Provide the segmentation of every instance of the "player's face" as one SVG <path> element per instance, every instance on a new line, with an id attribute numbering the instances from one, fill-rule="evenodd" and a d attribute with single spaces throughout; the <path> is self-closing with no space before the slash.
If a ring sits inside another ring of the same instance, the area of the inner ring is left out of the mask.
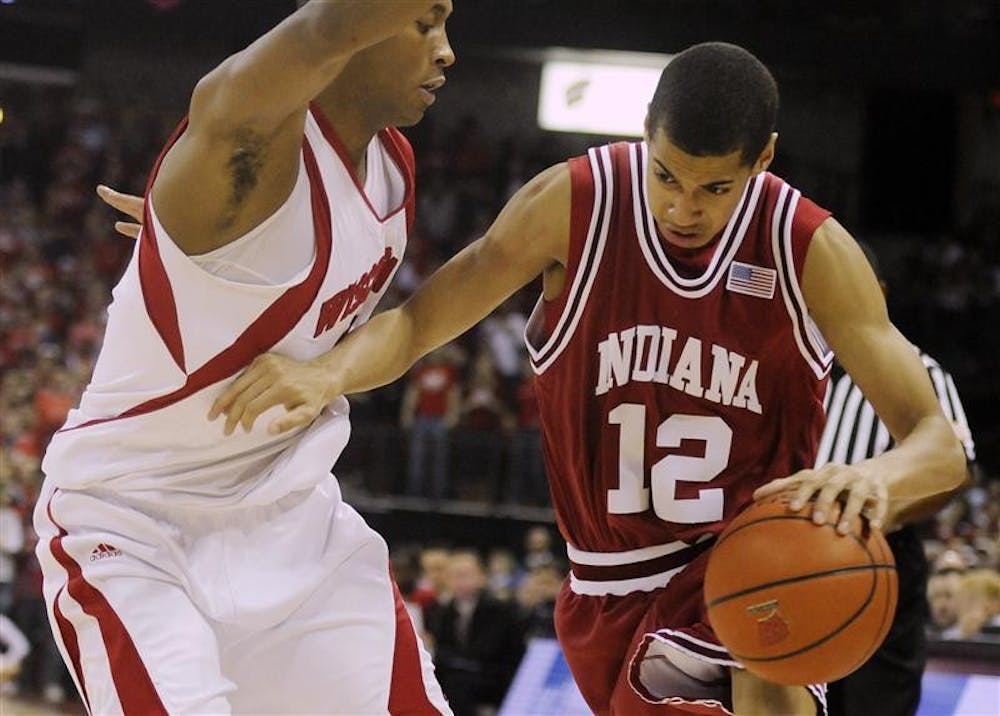
<path id="1" fill-rule="evenodd" d="M 445 26 L 453 8 L 451 0 L 440 0 L 434 8 L 402 32 L 356 54 L 350 62 L 350 71 L 364 87 L 366 106 L 384 124 L 407 126 L 419 122 L 425 112 L 435 102 L 435 94 L 445 82 L 445 70 L 455 62 L 455 56 L 449 42 Z"/>
<path id="2" fill-rule="evenodd" d="M 767 168 L 773 158 L 775 134 L 756 162 L 750 165 L 744 163 L 739 150 L 720 156 L 696 156 L 687 153 L 672 143 L 661 127 L 652 137 L 647 136 L 649 159 L 646 179 L 650 208 L 662 238 L 674 245 L 684 248 L 697 248 L 708 244 L 727 224 L 735 210 L 747 182 L 753 176 Z"/>

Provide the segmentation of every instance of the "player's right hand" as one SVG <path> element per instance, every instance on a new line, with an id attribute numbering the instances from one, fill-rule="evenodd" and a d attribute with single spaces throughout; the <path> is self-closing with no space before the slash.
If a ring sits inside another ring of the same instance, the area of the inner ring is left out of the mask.
<path id="1" fill-rule="evenodd" d="M 143 219 L 143 197 L 121 193 L 105 185 L 98 185 L 97 194 L 106 204 L 131 217 L 136 223 L 121 221 L 115 222 L 114 227 L 120 234 L 133 239 L 137 238 L 140 232 Z"/>

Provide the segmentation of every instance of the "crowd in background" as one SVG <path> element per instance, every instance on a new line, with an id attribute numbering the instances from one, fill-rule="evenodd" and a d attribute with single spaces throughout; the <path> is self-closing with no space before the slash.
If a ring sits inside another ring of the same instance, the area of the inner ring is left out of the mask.
<path id="1" fill-rule="evenodd" d="M 61 700 L 66 692 L 65 673 L 49 639 L 30 519 L 41 478 L 39 466 L 44 447 L 86 385 L 101 343 L 106 305 L 133 247 L 112 231 L 113 214 L 93 194 L 98 182 L 141 194 L 152 161 L 176 119 L 136 105 L 112 106 L 68 88 L 6 86 L 0 144 L 0 612 L 11 617 L 33 645 L 22 688 L 41 689 L 51 701 Z M 537 414 L 521 333 L 540 288 L 536 285 L 514 296 L 473 332 L 426 357 L 397 384 L 352 399 L 355 436 L 338 469 L 348 481 L 361 474 L 369 491 L 430 500 L 472 500 L 541 506 L 547 504 Z M 968 637 L 996 630 L 1000 604 L 998 537 L 1000 486 L 996 471 L 997 420 L 973 409 L 998 393 L 998 375 L 989 364 L 1000 351 L 998 333 L 985 328 L 1000 304 L 1000 190 L 985 190 L 966 224 L 936 241 L 868 241 L 880 247 L 892 292 L 893 318 L 952 373 L 965 400 L 983 463 L 978 484 L 949 505 L 927 529 L 927 545 L 937 573 L 932 582 L 935 630 L 945 637 Z M 528 635 L 552 635 L 551 608 L 565 568 L 536 530 L 520 556 L 521 545 L 498 545 L 485 564 L 474 550 L 392 545 L 397 576 L 434 649 L 441 680 L 450 697 L 495 705 L 500 697 L 486 686 L 510 678 Z M 551 142 L 492 137 L 471 117 L 446 133 L 429 123 L 413 135 L 419 172 L 417 224 L 404 262 L 382 307 L 394 305 L 411 293 L 431 271 L 485 229 L 506 200 L 528 177 L 559 159 Z M 478 620 L 472 616 L 481 608 L 493 616 Z M 985 341 L 988 348 L 973 352 L 967 348 Z"/>

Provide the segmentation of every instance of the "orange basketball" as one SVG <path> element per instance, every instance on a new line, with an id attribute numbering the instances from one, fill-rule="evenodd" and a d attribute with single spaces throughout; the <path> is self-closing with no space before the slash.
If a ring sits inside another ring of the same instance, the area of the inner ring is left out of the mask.
<path id="1" fill-rule="evenodd" d="M 764 679 L 785 685 L 801 685 L 839 680 L 862 665 L 882 643 L 893 621 L 897 598 L 897 578 L 893 556 L 881 532 L 858 517 L 847 536 L 835 532 L 835 524 L 816 525 L 811 522 L 809 505 L 798 513 L 789 508 L 790 495 L 782 494 L 757 502 L 736 517 L 719 538 L 710 555 L 705 577 L 704 592 L 711 627 L 736 661 Z"/>

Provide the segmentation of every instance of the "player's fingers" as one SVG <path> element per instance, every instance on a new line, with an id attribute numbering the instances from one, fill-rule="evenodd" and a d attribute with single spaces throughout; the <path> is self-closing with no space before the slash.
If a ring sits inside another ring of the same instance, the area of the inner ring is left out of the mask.
<path id="1" fill-rule="evenodd" d="M 143 216 L 143 198 L 138 196 L 121 193 L 105 185 L 99 185 L 97 188 L 97 194 L 102 200 L 110 206 L 128 215 L 137 221 L 141 223 Z"/>
<path id="2" fill-rule="evenodd" d="M 867 488 L 864 484 L 855 484 L 853 489 L 850 490 L 849 494 L 837 525 L 837 532 L 843 535 L 847 534 L 855 517 L 859 515 L 868 503 L 871 496 Z"/>
<path id="3" fill-rule="evenodd" d="M 878 481 L 876 485 L 875 503 L 872 515 L 869 520 L 870 526 L 880 530 L 888 512 L 888 489 L 886 485 L 883 481 Z"/>
<path id="4" fill-rule="evenodd" d="M 833 476 L 822 484 L 821 488 L 817 494 L 812 514 L 813 523 L 820 525 L 825 523 L 828 515 L 831 514 L 832 506 L 834 502 L 843 489 L 843 480 L 836 476 Z"/>
<path id="5" fill-rule="evenodd" d="M 803 478 L 799 480 L 796 488 L 790 502 L 790 508 L 794 510 L 801 510 L 810 500 L 822 484 L 819 477 L 815 471 L 801 471 L 804 473 Z"/>
<path id="6" fill-rule="evenodd" d="M 228 412 L 232 404 L 245 389 L 262 377 L 263 370 L 256 360 L 217 398 L 211 407 L 208 416 L 209 421 L 214 420 L 222 414 Z"/>
<path id="7" fill-rule="evenodd" d="M 284 405 L 286 409 L 290 411 L 303 405 L 306 401 L 300 390 L 294 388 L 273 383 L 267 390 L 261 393 L 247 404 L 240 421 L 245 431 L 249 432 L 257 418 L 265 411 L 277 405 Z"/>
<path id="8" fill-rule="evenodd" d="M 137 239 L 141 229 L 141 225 L 136 223 L 117 221 L 114 225 L 115 230 L 119 233 L 125 236 L 133 239 Z"/>
<path id="9" fill-rule="evenodd" d="M 309 404 L 304 404 L 271 421 L 268 427 L 268 432 L 273 435 L 282 433 L 300 426 L 305 426 L 311 423 L 315 418 L 319 411 L 314 406 Z"/>
<path id="10" fill-rule="evenodd" d="M 262 376 L 257 380 L 244 388 L 234 399 L 225 412 L 226 419 L 224 431 L 225 435 L 231 435 L 239 424 L 245 419 L 247 410 L 254 401 L 274 387 L 272 383 L 266 377 Z"/>
<path id="11" fill-rule="evenodd" d="M 794 476 L 776 479 L 758 488 L 753 492 L 753 500 L 759 500 L 772 495 L 777 494 L 785 490 L 795 482 Z"/>

